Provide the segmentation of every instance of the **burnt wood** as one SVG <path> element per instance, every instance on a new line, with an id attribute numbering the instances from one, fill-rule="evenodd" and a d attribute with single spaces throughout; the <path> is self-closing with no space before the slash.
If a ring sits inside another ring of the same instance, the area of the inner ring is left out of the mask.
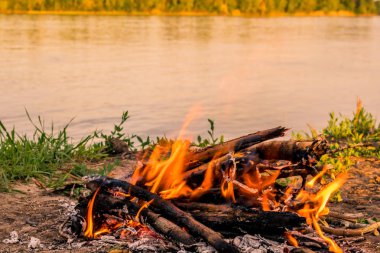
<path id="1" fill-rule="evenodd" d="M 286 230 L 290 230 L 296 227 L 304 227 L 306 223 L 306 219 L 293 212 L 284 212 L 264 211 L 257 209 L 251 209 L 240 206 L 234 207 L 227 205 L 219 205 L 193 202 L 191 203 L 187 203 L 175 202 L 175 205 L 185 211 L 190 213 L 194 218 L 206 225 L 209 226 L 225 235 L 232 236 L 240 235 L 245 233 L 254 234 L 272 234 L 282 235 Z"/>
<path id="2" fill-rule="evenodd" d="M 221 234 L 213 230 L 196 220 L 188 213 L 183 211 L 170 202 L 163 199 L 161 197 L 142 188 L 120 180 L 103 177 L 92 181 L 91 180 L 92 187 L 96 186 L 111 189 L 119 189 L 126 193 L 129 193 L 130 195 L 146 201 L 154 201 L 149 205 L 158 210 L 161 214 L 177 224 L 186 227 L 190 233 L 196 236 L 200 236 L 217 250 L 220 252 L 225 252 L 238 253 L 239 251 L 236 247 L 226 242 Z"/>
<path id="3" fill-rule="evenodd" d="M 236 152 L 249 147 L 255 144 L 271 139 L 283 136 L 288 129 L 280 126 L 278 127 L 261 131 L 231 140 L 217 145 L 194 151 L 189 153 L 188 158 L 188 170 L 197 167 L 201 164 L 205 163 L 209 161 L 223 156 L 231 152 Z"/>

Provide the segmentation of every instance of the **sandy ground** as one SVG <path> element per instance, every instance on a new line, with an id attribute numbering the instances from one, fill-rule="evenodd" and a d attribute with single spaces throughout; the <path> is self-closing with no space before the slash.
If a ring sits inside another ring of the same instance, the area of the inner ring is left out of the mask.
<path id="1" fill-rule="evenodd" d="M 16 188 L 24 192 L 0 193 L 1 204 L 0 209 L 0 252 L 31 252 L 35 251 L 42 252 L 109 252 L 113 248 L 112 246 L 92 245 L 91 242 L 86 242 L 80 249 L 70 250 L 67 245 L 66 239 L 61 237 L 58 232 L 60 224 L 66 219 L 65 213 L 71 207 L 75 205 L 75 200 L 69 198 L 64 196 L 51 194 L 33 184 L 27 185 L 16 185 Z M 372 159 L 358 159 L 356 165 L 350 170 L 350 178 L 343 188 L 342 193 L 343 201 L 339 203 L 334 203 L 330 204 L 331 209 L 344 213 L 364 213 L 367 217 L 380 219 L 380 161 Z M 359 246 L 365 253 L 380 252 L 380 236 L 375 236 L 371 234 L 367 234 L 364 241 L 356 243 L 349 242 L 349 244 Z M 12 244 L 4 244 L 3 239 L 9 239 L 11 231 L 16 231 L 19 236 L 19 242 Z M 28 249 L 28 245 L 32 237 L 38 238 L 43 246 L 34 250 Z M 118 175 L 118 170 L 125 170 L 125 167 L 116 169 L 114 173 Z M 340 241 L 344 243 L 344 238 Z"/>

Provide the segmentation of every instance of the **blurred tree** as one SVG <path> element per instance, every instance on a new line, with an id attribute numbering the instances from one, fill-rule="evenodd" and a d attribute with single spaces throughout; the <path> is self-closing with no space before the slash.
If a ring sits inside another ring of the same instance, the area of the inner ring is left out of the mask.
<path id="1" fill-rule="evenodd" d="M 307 12 L 307 13 L 318 10 L 329 12 L 344 10 L 355 12 L 360 14 L 373 13 L 380 13 L 380 0 L 0 0 L 0 7 L 4 10 L 33 10 L 37 11 L 41 10 L 70 11 L 130 11 L 142 12 L 157 11 L 161 12 L 168 11 L 172 12 L 183 11 L 200 11 L 214 13 L 231 13 L 236 10 L 242 13 L 255 14 L 267 14 L 273 12 L 283 12 L 294 13 L 298 11 Z"/>
<path id="2" fill-rule="evenodd" d="M 260 0 L 238 0 L 238 4 L 239 8 L 242 12 L 249 13 L 259 13 L 260 7 Z"/>
<path id="3" fill-rule="evenodd" d="M 288 2 L 286 10 L 289 13 L 293 13 L 297 11 L 298 9 L 299 11 L 300 1 L 301 0 L 288 0 Z"/>
<path id="4" fill-rule="evenodd" d="M 276 11 L 280 12 L 284 12 L 286 11 L 287 3 L 288 0 L 275 0 L 275 7 Z"/>
<path id="5" fill-rule="evenodd" d="M 299 6 L 299 10 L 303 12 L 309 13 L 315 10 L 316 10 L 317 4 L 316 0 L 305 0 L 301 1 Z"/>

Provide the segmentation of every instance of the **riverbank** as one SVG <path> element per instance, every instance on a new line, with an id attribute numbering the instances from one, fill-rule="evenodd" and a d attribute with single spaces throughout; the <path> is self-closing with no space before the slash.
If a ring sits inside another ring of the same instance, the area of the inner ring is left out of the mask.
<path id="1" fill-rule="evenodd" d="M 66 252 L 71 250 L 82 253 L 87 252 L 128 252 L 121 251 L 122 247 L 97 240 L 91 241 L 83 239 L 77 239 L 72 244 L 68 244 L 66 239 L 60 235 L 59 228 L 68 216 L 74 207 L 78 203 L 77 196 L 69 195 L 81 184 L 68 184 L 67 191 L 53 191 L 46 189 L 35 183 L 28 184 L 15 184 L 13 193 L 0 193 L 0 198 L 2 199 L 0 223 L 0 244 L 1 252 L 27 252 L 29 242 L 32 237 L 39 239 L 42 245 L 39 252 Z M 338 202 L 329 203 L 330 210 L 342 213 L 361 213 L 365 217 L 355 222 L 366 224 L 367 220 L 380 220 L 380 214 L 380 169 L 380 159 L 355 158 L 355 163 L 350 172 L 350 176 L 341 191 L 342 199 Z M 357 252 L 370 253 L 380 251 L 380 237 L 370 233 L 350 243 L 350 247 L 362 250 Z M 125 159 L 120 158 L 122 166 L 116 168 L 111 177 L 118 177 L 118 171 L 125 175 L 126 171 L 134 172 L 135 160 Z M 4 243 L 3 239 L 9 239 L 11 231 L 16 231 L 20 239 L 15 243 Z M 344 246 L 346 237 L 337 242 Z"/>

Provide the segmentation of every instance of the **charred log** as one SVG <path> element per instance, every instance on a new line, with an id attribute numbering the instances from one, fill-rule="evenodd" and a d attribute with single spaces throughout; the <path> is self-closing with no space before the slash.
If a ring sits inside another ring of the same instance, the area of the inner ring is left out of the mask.
<path id="1" fill-rule="evenodd" d="M 199 150 L 190 153 L 188 157 L 188 169 L 194 168 L 213 159 L 221 157 L 231 152 L 236 152 L 249 147 L 255 144 L 274 138 L 283 136 L 287 130 L 286 128 L 282 127 L 278 127 L 270 129 L 261 131 L 238 138 L 228 141 L 224 143 L 209 147 Z"/>
<path id="2" fill-rule="evenodd" d="M 130 195 L 146 201 L 154 200 L 150 205 L 156 209 L 164 216 L 175 222 L 178 225 L 186 227 L 192 235 L 203 237 L 202 238 L 206 241 L 216 249 L 220 252 L 234 252 L 238 253 L 239 251 L 236 247 L 226 242 L 221 235 L 208 227 L 197 221 L 193 218 L 190 214 L 183 211 L 170 202 L 162 199 L 161 197 L 146 190 L 140 187 L 136 186 L 124 181 L 104 177 L 92 181 L 91 184 L 101 186 L 110 189 L 119 189 L 126 193 L 129 193 Z"/>
<path id="3" fill-rule="evenodd" d="M 288 160 L 294 163 L 303 161 L 307 161 L 311 163 L 317 162 L 321 156 L 325 154 L 329 151 L 329 147 L 325 140 L 307 141 L 299 141 L 290 140 L 286 141 L 273 141 L 260 143 L 253 146 L 246 150 L 258 154 L 261 159 L 272 160 L 272 159 L 281 160 Z"/>
<path id="4" fill-rule="evenodd" d="M 256 209 L 252 209 L 241 207 L 233 207 L 226 205 L 217 205 L 192 202 L 194 203 L 183 203 L 177 202 L 174 204 L 183 210 L 190 213 L 194 218 L 206 225 L 212 227 L 223 234 L 237 236 L 235 235 L 240 235 L 244 232 L 251 234 L 273 234 L 282 235 L 286 230 L 290 230 L 296 227 L 303 227 L 306 221 L 304 217 L 301 217 L 295 213 L 287 212 L 281 212 L 263 211 Z"/>
<path id="5" fill-rule="evenodd" d="M 128 199 L 117 197 L 107 192 L 102 191 L 96 197 L 96 206 L 93 210 L 96 217 L 102 217 L 111 214 L 124 220 L 132 217 L 123 217 L 126 215 L 121 211 L 125 206 L 127 207 L 128 215 L 136 216 L 141 208 L 140 217 L 157 232 L 177 242 L 187 245 L 196 243 L 195 238 L 185 231 L 182 228 L 158 214 L 146 208 L 142 209 L 140 204 L 129 201 Z M 84 229 L 79 218 L 74 218 L 72 221 L 72 231 L 79 235 Z M 84 217 L 87 211 L 86 207 L 89 200 L 92 196 L 90 196 L 85 200 L 80 202 L 76 208 L 81 216 Z M 105 222 L 101 218 L 99 223 Z"/>

